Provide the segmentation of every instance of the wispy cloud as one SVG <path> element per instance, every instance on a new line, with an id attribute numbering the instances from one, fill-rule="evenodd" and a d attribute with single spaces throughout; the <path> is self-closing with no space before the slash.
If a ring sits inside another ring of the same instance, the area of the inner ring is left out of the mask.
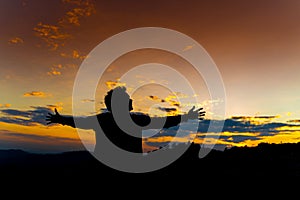
<path id="1" fill-rule="evenodd" d="M 79 26 L 82 19 L 91 15 L 96 12 L 94 5 L 94 1 L 88 0 L 61 0 L 64 4 L 68 5 L 69 9 L 55 24 L 48 24 L 43 22 L 39 22 L 33 29 L 37 36 L 41 38 L 51 50 L 56 50 L 60 47 L 65 46 L 66 41 L 71 39 L 72 35 L 70 31 L 70 27 L 74 26 Z"/>
<path id="2" fill-rule="evenodd" d="M 162 102 L 165 102 L 165 100 L 160 98 L 157 96 L 149 95 L 151 96 L 148 96 L 149 99 L 155 101 L 164 103 Z"/>
<path id="3" fill-rule="evenodd" d="M 235 120 L 245 120 L 258 119 L 263 119 L 261 120 L 266 119 L 268 120 L 269 119 L 274 119 L 279 117 L 277 116 L 272 115 L 270 116 L 232 116 L 231 118 Z"/>
<path id="4" fill-rule="evenodd" d="M 24 43 L 24 40 L 22 38 L 18 37 L 13 37 L 15 38 L 11 38 L 9 41 L 9 44 L 20 44 Z"/>
<path id="5" fill-rule="evenodd" d="M 40 124 L 45 125 L 46 123 L 45 118 L 48 113 L 52 111 L 47 107 L 42 107 L 36 106 L 38 107 L 32 106 L 30 110 L 7 109 L 4 109 L 0 110 L 0 112 L 3 116 L 0 117 L 0 121 L 3 122 L 16 124 L 25 125 Z"/>
<path id="6" fill-rule="evenodd" d="M 159 110 L 167 113 L 167 115 L 172 115 L 170 116 L 178 114 L 178 109 L 177 108 L 173 108 L 163 107 L 160 106 L 156 108 Z"/>
<path id="7" fill-rule="evenodd" d="M 47 108 L 53 111 L 56 109 L 59 111 L 61 111 L 63 108 L 63 103 L 61 102 L 56 103 L 55 105 L 51 104 L 46 105 L 46 109 Z M 43 109 L 45 108 L 41 107 L 39 108 Z"/>
<path id="8" fill-rule="evenodd" d="M 95 13 L 96 11 L 94 4 L 94 1 L 90 0 L 63 0 L 63 3 L 68 4 L 68 6 L 73 6 L 73 8 L 66 12 L 62 19 L 58 22 L 63 26 L 68 25 L 73 25 L 80 26 L 81 21 L 84 17 L 88 17 Z"/>
<path id="9" fill-rule="evenodd" d="M 0 108 L 7 108 L 11 107 L 11 104 L 7 103 L 3 104 L 0 104 Z"/>
<path id="10" fill-rule="evenodd" d="M 183 51 L 187 51 L 192 49 L 195 45 L 190 45 L 186 46 L 183 50 Z"/>
<path id="11" fill-rule="evenodd" d="M 80 101 L 83 103 L 92 103 L 96 101 L 93 99 L 84 99 Z"/>
<path id="12" fill-rule="evenodd" d="M 291 120 L 286 121 L 289 123 L 300 123 L 300 119 L 295 119 Z"/>
<path id="13" fill-rule="evenodd" d="M 25 97 L 36 97 L 43 98 L 51 96 L 51 94 L 42 92 L 43 91 L 30 91 L 32 92 L 27 92 L 22 95 Z"/>
<path id="14" fill-rule="evenodd" d="M 162 107 L 158 107 L 159 110 L 170 113 L 173 112 L 177 112 L 177 108 L 172 108 Z"/>
<path id="15" fill-rule="evenodd" d="M 69 53 L 61 53 L 60 55 L 63 57 L 68 58 L 77 59 L 81 61 L 85 59 L 87 56 L 82 54 L 79 50 L 73 50 Z"/>
<path id="16" fill-rule="evenodd" d="M 119 82 L 119 80 L 115 81 L 108 80 L 110 81 L 106 81 L 106 83 L 105 83 L 108 88 L 111 89 L 112 89 L 118 86 L 126 86 L 126 84 L 124 83 Z"/>
<path id="17" fill-rule="evenodd" d="M 46 73 L 50 76 L 60 76 L 61 74 L 61 72 L 54 68 L 50 68 L 52 69 Z"/>
<path id="18" fill-rule="evenodd" d="M 176 100 L 177 98 L 178 97 L 174 94 L 170 95 L 168 95 L 165 99 L 164 98 L 165 102 L 167 102 L 172 106 L 180 107 L 180 102 Z"/>
<path id="19" fill-rule="evenodd" d="M 262 124 L 270 122 L 275 119 L 280 117 L 278 116 L 272 115 L 270 116 L 235 116 L 231 117 L 233 120 L 240 121 L 248 122 L 252 124 Z"/>
<path id="20" fill-rule="evenodd" d="M 62 74 L 61 69 L 64 67 L 60 64 L 56 65 L 53 65 L 55 66 L 51 67 L 50 71 L 47 72 L 47 75 L 52 76 L 60 76 Z"/>
<path id="21" fill-rule="evenodd" d="M 175 100 L 176 98 L 177 100 L 177 96 L 172 94 L 173 95 L 168 95 L 167 97 L 163 98 L 161 98 L 157 96 L 152 95 L 148 96 L 149 99 L 154 101 L 163 103 L 167 103 L 171 106 L 181 107 L 180 106 L 180 102 Z"/>
<path id="22" fill-rule="evenodd" d="M 45 42 L 50 49 L 55 50 L 59 47 L 62 46 L 64 46 L 66 40 L 71 38 L 71 35 L 63 32 L 59 26 L 52 25 L 46 24 L 44 24 L 41 22 L 37 24 L 37 26 L 33 29 L 38 37 L 45 41 Z"/>

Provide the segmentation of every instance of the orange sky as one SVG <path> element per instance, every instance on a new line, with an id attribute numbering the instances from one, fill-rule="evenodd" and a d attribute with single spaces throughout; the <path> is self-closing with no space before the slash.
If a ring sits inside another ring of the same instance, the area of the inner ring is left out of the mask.
<path id="1" fill-rule="evenodd" d="M 1 28 L 0 45 L 0 122 L 0 137 L 2 141 L 0 148 L 15 147 L 12 141 L 17 140 L 19 133 L 41 136 L 45 135 L 46 151 L 55 150 L 54 142 L 46 139 L 49 135 L 59 141 L 58 150 L 67 149 L 82 148 L 78 141 L 68 140 L 64 138 L 77 138 L 76 133 L 69 128 L 47 127 L 41 124 L 23 124 L 24 116 L 18 116 L 16 111 L 40 110 L 36 107 L 52 109 L 57 108 L 64 114 L 72 114 L 72 92 L 75 76 L 81 64 L 92 49 L 107 38 L 120 32 L 134 28 L 151 26 L 169 28 L 183 33 L 191 37 L 204 47 L 218 67 L 223 80 L 226 92 L 226 108 L 226 118 L 230 119 L 233 116 L 277 116 L 268 121 L 264 121 L 265 124 L 284 123 L 278 130 L 279 134 L 261 138 L 239 144 L 256 144 L 262 141 L 298 141 L 299 128 L 286 128 L 285 124 L 289 125 L 288 121 L 294 121 L 293 125 L 298 125 L 300 117 L 300 96 L 297 88 L 300 84 L 300 61 L 299 57 L 300 47 L 300 2 L 295 0 L 249 0 L 241 1 L 237 0 L 221 1 L 212 0 L 164 1 L 145 1 L 130 0 L 126 1 L 58 0 L 43 2 L 35 0 L 0 1 L 0 24 Z M 94 99 L 88 98 L 82 100 L 83 105 L 95 103 L 98 112 L 103 106 L 103 96 L 108 89 L 113 86 L 124 73 L 135 66 L 151 62 L 161 63 L 172 67 L 186 77 L 196 89 L 198 102 L 207 110 L 207 118 L 211 117 L 211 108 L 220 100 L 210 99 L 209 92 L 202 77 L 196 75 L 190 64 L 172 53 L 159 50 L 140 50 L 123 55 L 113 62 L 106 71 L 97 88 L 97 93 Z M 174 94 L 164 88 L 152 85 L 139 90 L 133 95 L 135 110 L 147 112 L 153 104 L 159 104 L 158 98 L 166 101 L 160 106 L 177 108 L 174 104 L 178 99 L 169 98 Z M 168 74 L 160 73 L 156 81 L 144 74 L 140 74 L 133 80 L 125 84 L 130 88 L 137 82 L 149 81 L 158 84 L 166 82 L 171 86 L 180 85 L 177 78 L 168 77 Z M 41 141 L 28 136 L 25 142 L 29 148 L 37 144 L 36 149 L 41 148 Z M 185 97 L 180 109 L 185 112 L 190 106 L 190 94 L 180 94 Z M 182 50 L 190 50 L 192 46 L 188 43 Z M 150 112 L 164 114 L 160 109 L 155 109 Z M 231 142 L 229 138 L 225 140 L 219 143 Z M 233 140 L 232 145 L 239 143 Z M 244 119 L 253 122 L 251 118 Z M 18 147 L 19 141 L 14 144 Z"/>

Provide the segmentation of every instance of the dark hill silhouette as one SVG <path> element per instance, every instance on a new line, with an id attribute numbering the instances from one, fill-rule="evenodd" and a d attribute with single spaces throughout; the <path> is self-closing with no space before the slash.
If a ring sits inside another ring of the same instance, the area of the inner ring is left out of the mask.
<path id="1" fill-rule="evenodd" d="M 156 177 L 159 178 L 172 176 L 181 177 L 188 177 L 190 176 L 203 178 L 208 176 L 212 177 L 259 176 L 277 177 L 286 176 L 300 176 L 300 143 L 272 144 L 263 143 L 255 147 L 234 147 L 223 151 L 213 150 L 203 159 L 198 159 L 198 154 L 201 146 L 197 144 L 192 144 L 188 149 L 183 156 L 170 165 L 160 170 L 148 173 L 136 174 L 120 172 L 110 168 L 102 164 L 98 161 L 87 151 L 67 152 L 56 154 L 35 154 L 26 152 L 19 150 L 0 150 L 0 168 L 1 172 L 5 172 L 3 176 L 14 177 L 19 177 L 24 176 L 37 177 L 41 176 L 45 177 L 74 178 L 85 178 L 98 176 L 101 177 L 124 176 L 150 178 Z"/>

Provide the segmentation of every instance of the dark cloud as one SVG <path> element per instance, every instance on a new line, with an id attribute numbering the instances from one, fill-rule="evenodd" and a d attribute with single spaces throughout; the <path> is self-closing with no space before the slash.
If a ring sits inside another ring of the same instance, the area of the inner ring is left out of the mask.
<path id="1" fill-rule="evenodd" d="M 162 107 L 158 107 L 159 110 L 166 112 L 173 112 L 177 111 L 177 108 L 168 108 Z"/>
<path id="2" fill-rule="evenodd" d="M 291 126 L 290 124 L 273 122 L 259 124 L 251 123 L 251 121 L 241 121 L 233 119 L 226 119 L 224 122 L 223 132 L 242 133 L 262 133 L 269 132 L 275 133 L 279 132 L 278 128 L 285 126 Z M 209 125 L 211 121 L 209 120 L 203 120 L 199 125 L 199 132 L 207 132 Z M 213 120 L 214 122 L 218 120 Z"/>
<path id="3" fill-rule="evenodd" d="M 158 97 L 158 96 L 151 95 L 147 97 L 150 99 L 158 102 L 164 103 L 165 102 L 167 102 L 165 100 Z"/>
<path id="4" fill-rule="evenodd" d="M 0 117 L 0 121 L 8 123 L 12 123 L 24 125 L 30 125 L 34 123 L 36 123 L 44 125 L 46 124 L 45 118 L 48 113 L 53 111 L 46 107 L 37 106 L 33 106 L 31 108 L 33 109 L 29 110 L 22 110 L 10 109 L 6 109 L 0 110 L 0 113 L 4 114 L 2 115 L 4 116 Z"/>
<path id="5" fill-rule="evenodd" d="M 286 121 L 289 123 L 300 123 L 300 119 L 295 119 L 293 120 Z"/>
<path id="6" fill-rule="evenodd" d="M 179 127 L 187 133 L 180 136 L 184 137 L 188 136 L 191 131 L 198 125 L 198 133 L 197 137 L 199 138 L 216 139 L 220 139 L 221 141 L 237 143 L 242 142 L 249 140 L 253 140 L 252 141 L 261 139 L 264 137 L 273 136 L 277 134 L 282 134 L 282 130 L 279 128 L 288 127 L 299 127 L 299 125 L 283 123 L 272 122 L 262 123 L 261 124 L 255 123 L 251 123 L 250 119 L 248 120 L 240 120 L 242 118 L 233 119 L 229 119 L 223 120 L 203 120 L 199 122 L 193 121 L 188 122 Z M 173 136 L 172 137 L 176 135 L 179 128 L 178 126 L 168 129 L 164 129 L 160 131 L 155 135 L 151 137 Z M 215 130 L 230 133 L 228 134 L 223 134 L 217 135 L 220 133 Z M 268 116 L 267 118 L 273 118 Z M 263 117 L 264 120 L 267 117 Z M 222 129 L 223 123 L 224 125 Z"/>
<path id="7" fill-rule="evenodd" d="M 279 116 L 270 115 L 272 116 L 235 116 L 231 117 L 231 119 L 236 120 L 242 120 L 257 119 L 274 119 L 278 117 Z"/>

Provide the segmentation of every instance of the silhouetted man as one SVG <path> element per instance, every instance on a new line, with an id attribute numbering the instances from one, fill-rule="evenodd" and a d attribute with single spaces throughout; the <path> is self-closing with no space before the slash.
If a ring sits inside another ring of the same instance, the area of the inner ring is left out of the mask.
<path id="1" fill-rule="evenodd" d="M 133 110 L 132 104 L 132 100 L 126 91 L 126 87 L 117 87 L 109 91 L 105 97 L 105 104 L 107 108 L 108 112 L 106 112 L 96 115 L 102 129 L 107 138 L 114 144 L 124 150 L 137 153 L 143 153 L 142 142 L 142 130 L 147 129 L 167 128 L 178 125 L 181 122 L 187 121 L 189 119 L 198 119 L 202 120 L 205 113 L 204 111 L 200 112 L 203 108 L 195 110 L 195 106 L 186 114 L 182 115 L 162 117 L 151 117 L 145 114 L 138 114 L 129 111 Z M 56 109 L 54 115 L 50 113 L 49 114 L 46 119 L 49 122 L 46 124 L 57 123 L 70 126 L 77 128 L 99 130 L 93 126 L 96 124 L 91 123 L 91 119 L 96 117 L 94 116 L 78 118 L 75 121 L 79 120 L 81 122 L 75 126 L 74 118 L 71 116 L 63 116 L 58 113 Z M 133 126 L 128 123 L 127 127 L 120 127 L 120 124 L 116 119 L 115 110 L 118 116 L 124 116 L 128 115 L 131 119 L 135 126 Z M 95 152 L 97 152 L 97 140 L 99 133 L 96 132 L 96 141 Z M 128 130 L 134 132 L 138 137 L 128 134 Z"/>

